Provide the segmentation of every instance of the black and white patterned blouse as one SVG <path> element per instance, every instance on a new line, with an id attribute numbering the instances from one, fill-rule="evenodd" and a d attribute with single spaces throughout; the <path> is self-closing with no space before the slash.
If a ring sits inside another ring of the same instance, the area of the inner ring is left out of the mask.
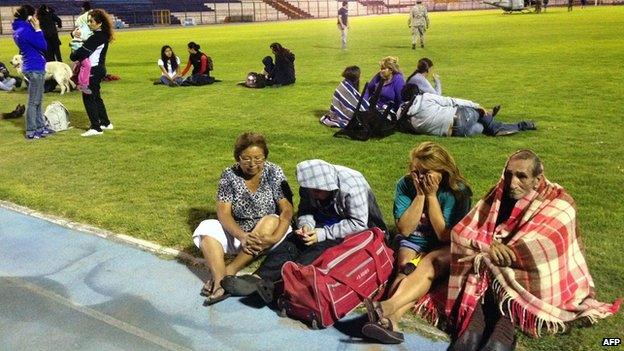
<path id="1" fill-rule="evenodd" d="M 285 197 L 282 186 L 286 179 L 283 171 L 279 166 L 267 161 L 264 165 L 261 176 L 260 185 L 255 193 L 251 192 L 244 183 L 243 173 L 237 164 L 227 168 L 222 173 L 218 188 L 217 197 L 217 202 L 232 203 L 232 216 L 241 229 L 248 232 L 252 230 L 261 218 L 267 215 L 274 214 L 279 214 L 279 209 L 278 202 Z"/>

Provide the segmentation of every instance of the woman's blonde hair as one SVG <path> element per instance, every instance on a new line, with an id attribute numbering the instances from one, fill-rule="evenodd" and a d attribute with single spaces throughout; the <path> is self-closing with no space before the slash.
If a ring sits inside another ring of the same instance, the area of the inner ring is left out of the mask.
<path id="1" fill-rule="evenodd" d="M 397 73 L 401 71 L 399 67 L 398 62 L 399 61 L 397 57 L 389 56 L 387 56 L 380 60 L 379 64 L 381 68 L 387 68 L 393 71 L 393 73 Z"/>
<path id="2" fill-rule="evenodd" d="M 431 142 L 423 142 L 410 151 L 410 164 L 417 160 L 422 167 L 428 170 L 432 170 L 442 174 L 442 179 L 440 184 L 451 189 L 456 198 L 462 199 L 472 194 L 467 181 L 461 174 L 453 158 L 447 150 L 437 143 Z M 411 170 L 408 168 L 408 177 L 411 177 Z"/>

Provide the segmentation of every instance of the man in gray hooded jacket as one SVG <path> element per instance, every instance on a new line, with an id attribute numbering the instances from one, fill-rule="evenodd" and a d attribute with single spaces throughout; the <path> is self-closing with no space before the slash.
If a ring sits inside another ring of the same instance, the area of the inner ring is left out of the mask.
<path id="1" fill-rule="evenodd" d="M 300 186 L 300 201 L 296 225 L 298 229 L 290 233 L 283 242 L 268 253 L 265 260 L 253 275 L 233 276 L 226 276 L 221 284 L 229 294 L 243 296 L 257 292 L 267 304 L 273 300 L 274 283 L 281 280 L 281 268 L 285 262 L 290 261 L 305 265 L 310 264 L 328 248 L 338 245 L 347 236 L 375 226 L 385 230 L 387 229 L 373 193 L 367 181 L 361 173 L 343 166 L 333 165 L 321 160 L 309 160 L 298 163 L 296 171 L 297 179 Z"/>

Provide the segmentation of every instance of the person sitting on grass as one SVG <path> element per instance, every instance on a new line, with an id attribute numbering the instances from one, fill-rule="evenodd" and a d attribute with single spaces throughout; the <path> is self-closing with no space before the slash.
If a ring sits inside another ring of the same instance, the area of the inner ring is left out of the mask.
<path id="1" fill-rule="evenodd" d="M 405 84 L 403 76 L 399 68 L 398 62 L 398 58 L 389 56 L 384 58 L 379 62 L 380 68 L 379 73 L 375 74 L 367 86 L 363 97 L 369 102 L 379 84 L 383 85 L 382 86 L 379 98 L 376 106 L 378 110 L 384 112 L 389 106 L 391 112 L 395 113 L 400 106 L 402 102 L 401 92 Z"/>
<path id="2" fill-rule="evenodd" d="M 546 179 L 541 161 L 532 150 L 520 150 L 509 157 L 500 180 L 464 219 L 453 228 L 451 250 L 452 266 L 445 309 L 453 335 L 450 350 L 513 350 L 515 343 L 514 328 L 534 337 L 538 336 L 545 330 L 552 333 L 565 331 L 573 321 L 581 320 L 591 323 L 616 313 L 621 305 L 619 299 L 613 304 L 599 302 L 595 298 L 595 287 L 585 260 L 579 236 L 575 201 L 561 186 Z"/>
<path id="3" fill-rule="evenodd" d="M 361 98 L 359 91 L 359 85 L 361 72 L 359 66 L 349 66 L 343 71 L 342 76 L 344 79 L 335 90 L 329 112 L 319 119 L 321 123 L 331 127 L 344 128 L 348 124 L 352 117 Z M 367 110 L 369 109 L 368 101 L 364 99 L 361 104 L 361 110 Z"/>
<path id="4" fill-rule="evenodd" d="M 389 290 L 388 299 L 379 303 L 367 300 L 365 304 L 371 317 L 369 323 L 363 327 L 362 333 L 366 336 L 384 343 L 398 343 L 403 341 L 403 334 L 397 331 L 399 322 L 404 314 L 423 296 L 430 290 L 434 279 L 448 275 L 450 263 L 450 232 L 452 227 L 467 214 L 470 208 L 472 193 L 451 155 L 441 145 L 431 142 L 424 142 L 410 151 L 409 173 L 401 178 L 396 187 L 394 206 L 394 214 L 400 239 L 397 261 L 397 276 Z"/>
<path id="5" fill-rule="evenodd" d="M 200 45 L 190 41 L 187 45 L 189 57 L 186 67 L 182 70 L 181 76 L 186 76 L 191 67 L 193 68 L 190 76 L 186 78 L 182 84 L 184 86 L 200 86 L 214 83 L 216 80 L 210 76 L 210 73 L 213 69 L 213 63 L 212 59 L 200 50 Z"/>
<path id="6" fill-rule="evenodd" d="M 229 297 L 220 285 L 224 276 L 235 274 L 264 252 L 283 240 L 285 234 L 289 232 L 293 212 L 292 203 L 292 194 L 283 171 L 280 167 L 266 160 L 269 154 L 265 138 L 260 134 L 248 132 L 242 134 L 237 138 L 234 149 L 235 164 L 223 171 L 218 187 L 216 210 L 218 219 L 209 219 L 202 221 L 193 233 L 193 240 L 196 246 L 201 249 L 207 266 L 211 274 L 211 279 L 204 284 L 201 294 L 207 297 L 205 304 L 210 305 Z M 233 254 L 237 256 L 226 266 L 224 259 L 224 254 Z"/>
<path id="7" fill-rule="evenodd" d="M 438 95 L 442 95 L 442 91 L 441 82 L 439 76 L 433 72 L 433 63 L 430 59 L 426 58 L 422 58 L 418 61 L 416 70 L 407 78 L 406 84 L 413 84 L 418 86 L 419 90 L 425 93 L 435 94 Z M 432 74 L 435 85 L 435 89 L 432 85 L 428 79 Z"/>
<path id="8" fill-rule="evenodd" d="M 9 91 L 13 90 L 16 85 L 17 81 L 15 78 L 11 77 L 9 70 L 7 68 L 4 63 L 0 62 L 0 90 L 5 91 Z"/>
<path id="9" fill-rule="evenodd" d="M 300 199 L 296 224 L 298 229 L 287 236 L 285 240 L 269 253 L 254 275 L 228 276 L 222 280 L 222 285 L 229 294 L 243 296 L 257 293 L 266 304 L 274 300 L 276 282 L 282 279 L 281 271 L 283 264 L 290 260 L 303 265 L 309 265 L 327 249 L 339 245 L 346 236 L 360 232 L 368 228 L 377 227 L 386 230 L 381 213 L 369 184 L 361 173 L 343 166 L 333 165 L 321 160 L 307 160 L 298 164 L 296 169 Z"/>
<path id="10" fill-rule="evenodd" d="M 175 55 L 172 49 L 169 45 L 164 45 L 161 49 L 161 57 L 157 63 L 161 71 L 161 75 L 160 82 L 171 87 L 175 87 L 180 85 L 184 80 L 180 73 L 180 61 L 179 57 Z"/>
<path id="11" fill-rule="evenodd" d="M 284 47 L 279 43 L 272 43 L 270 47 L 276 59 L 273 61 L 270 56 L 265 57 L 262 61 L 264 65 L 264 71 L 268 80 L 267 84 L 278 87 L 280 86 L 294 84 L 296 79 L 295 76 L 295 66 L 294 68 L 295 55 L 291 51 Z"/>
<path id="12" fill-rule="evenodd" d="M 524 121 L 510 124 L 497 121 L 495 117 L 501 106 L 495 106 L 492 111 L 487 111 L 477 103 L 467 100 L 442 96 L 436 94 L 422 93 L 416 85 L 409 84 L 404 91 L 404 98 L 410 101 L 402 105 L 400 114 L 405 116 L 401 118 L 401 129 L 409 133 L 429 135 L 467 137 L 482 134 L 493 136 L 502 136 L 514 134 L 523 131 L 536 129 L 535 123 L 531 121 Z"/>

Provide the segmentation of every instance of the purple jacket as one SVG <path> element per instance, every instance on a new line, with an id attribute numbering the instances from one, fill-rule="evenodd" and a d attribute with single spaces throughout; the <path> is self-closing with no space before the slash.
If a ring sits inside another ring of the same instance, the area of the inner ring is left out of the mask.
<path id="1" fill-rule="evenodd" d="M 42 31 L 36 31 L 30 23 L 24 20 L 16 19 L 12 25 L 14 33 L 13 34 L 14 41 L 20 50 L 23 62 L 22 71 L 24 72 L 39 71 L 45 71 L 45 67 L 46 61 L 43 54 L 47 49 L 47 42 L 46 42 Z"/>
<path id="2" fill-rule="evenodd" d="M 396 111 L 402 102 L 401 91 L 405 84 L 403 74 L 399 72 L 394 74 L 392 79 L 389 84 L 383 86 L 380 95 L 377 105 L 377 109 L 384 109 L 384 105 L 392 105 L 391 110 Z M 381 80 L 380 74 L 378 72 L 371 80 L 368 84 L 364 95 L 365 99 L 369 101 L 373 95 L 376 87 Z"/>

